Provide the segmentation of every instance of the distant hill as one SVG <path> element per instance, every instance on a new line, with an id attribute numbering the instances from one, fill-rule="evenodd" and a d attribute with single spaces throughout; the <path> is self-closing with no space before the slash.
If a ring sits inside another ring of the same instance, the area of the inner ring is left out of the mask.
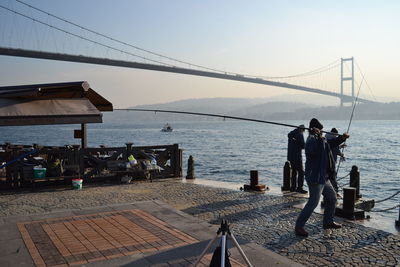
<path id="1" fill-rule="evenodd" d="M 158 104 L 136 106 L 132 108 L 155 109 L 159 109 L 207 113 L 260 119 L 281 120 L 307 120 L 313 117 L 324 119 L 349 119 L 352 109 L 351 107 L 328 106 L 314 105 L 303 103 L 286 101 L 272 101 L 268 98 L 261 99 L 245 98 L 208 98 L 204 99 L 190 99 Z M 394 102 L 390 103 L 358 104 L 355 111 L 354 119 L 365 120 L 372 119 L 381 120 L 396 120 L 400 119 L 400 102 Z M 200 116 L 186 115 L 167 113 L 139 112 L 128 112 L 116 111 L 112 113 L 105 113 L 105 116 L 114 120 L 155 121 L 198 120 L 214 120 L 218 118 Z M 325 103 L 316 101 L 316 103 Z"/>

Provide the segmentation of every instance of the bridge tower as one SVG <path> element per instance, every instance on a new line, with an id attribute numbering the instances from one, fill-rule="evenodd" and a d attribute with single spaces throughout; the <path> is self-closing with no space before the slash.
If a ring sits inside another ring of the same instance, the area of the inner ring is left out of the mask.
<path id="1" fill-rule="evenodd" d="M 350 58 L 341 58 L 341 96 L 340 101 L 341 99 L 340 105 L 342 108 L 344 103 L 351 103 L 351 105 L 354 105 L 355 100 L 354 95 L 354 58 L 352 57 Z M 351 88 L 352 92 L 351 97 L 352 95 L 352 100 L 349 101 L 349 100 L 343 98 L 343 86 L 345 81 L 351 81 Z M 344 63 L 348 61 L 351 61 L 351 76 L 349 77 L 344 77 L 343 67 Z"/>

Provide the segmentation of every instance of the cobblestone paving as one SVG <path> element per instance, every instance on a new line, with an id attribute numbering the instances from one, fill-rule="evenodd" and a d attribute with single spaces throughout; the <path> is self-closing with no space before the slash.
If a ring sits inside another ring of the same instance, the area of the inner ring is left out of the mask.
<path id="1" fill-rule="evenodd" d="M 128 185 L 88 187 L 81 191 L 71 190 L 56 190 L 40 192 L 11 194 L 7 193 L 0 194 L 0 215 L 5 216 L 10 215 L 39 213 L 65 209 L 91 207 L 117 203 L 125 203 L 143 200 L 161 200 L 187 213 L 217 225 L 223 217 L 230 222 L 235 236 L 250 240 L 291 259 L 307 266 L 400 266 L 400 235 L 395 235 L 379 230 L 343 221 L 344 228 L 340 230 L 322 230 L 322 216 L 318 214 L 313 214 L 306 227 L 310 234 L 309 238 L 299 238 L 293 233 L 294 222 L 300 210 L 292 207 L 303 200 L 290 196 L 281 197 L 264 194 L 250 193 L 183 183 L 169 180 L 161 182 L 145 183 L 136 183 Z"/>

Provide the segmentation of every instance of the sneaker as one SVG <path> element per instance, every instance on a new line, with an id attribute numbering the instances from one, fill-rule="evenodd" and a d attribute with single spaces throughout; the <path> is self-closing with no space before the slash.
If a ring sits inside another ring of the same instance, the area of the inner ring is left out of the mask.
<path id="1" fill-rule="evenodd" d="M 296 191 L 302 194 L 305 194 L 309 192 L 301 188 L 299 189 L 296 190 Z"/>
<path id="2" fill-rule="evenodd" d="M 306 237 L 308 237 L 308 232 L 306 231 L 305 230 L 303 227 L 297 227 L 296 225 L 295 230 L 295 234 L 299 236 Z"/>

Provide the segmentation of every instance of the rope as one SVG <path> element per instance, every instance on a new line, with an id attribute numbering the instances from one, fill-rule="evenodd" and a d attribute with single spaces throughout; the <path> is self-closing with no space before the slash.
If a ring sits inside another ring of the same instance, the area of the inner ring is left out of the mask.
<path id="1" fill-rule="evenodd" d="M 337 177 L 337 181 L 341 181 L 342 180 L 350 175 L 350 171 L 348 174 L 342 177 L 338 178 Z"/>
<path id="2" fill-rule="evenodd" d="M 390 199 L 399 194 L 400 194 L 400 190 L 398 191 L 392 195 L 384 199 L 375 201 L 375 203 L 378 203 L 383 202 Z"/>
<path id="3" fill-rule="evenodd" d="M 399 204 L 395 206 L 390 208 L 378 210 L 372 210 L 369 212 L 384 212 L 395 209 L 400 207 L 400 204 Z"/>

